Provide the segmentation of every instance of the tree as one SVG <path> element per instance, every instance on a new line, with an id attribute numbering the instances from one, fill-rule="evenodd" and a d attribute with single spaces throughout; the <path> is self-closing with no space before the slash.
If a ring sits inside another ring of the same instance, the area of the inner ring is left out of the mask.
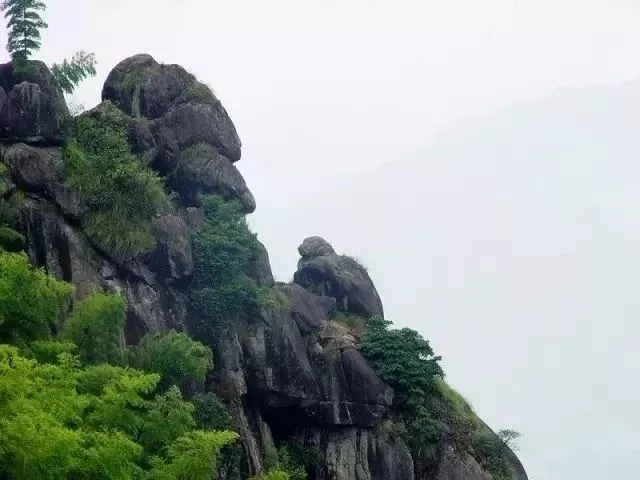
<path id="1" fill-rule="evenodd" d="M 5 252 L 0 249 L 0 343 L 19 343 L 30 340 L 49 337 L 53 326 L 57 324 L 60 317 L 60 312 L 67 303 L 73 290 L 73 286 L 45 274 L 44 270 L 34 268 L 30 265 L 27 256 L 23 254 Z"/>
<path id="2" fill-rule="evenodd" d="M 363 354 L 373 365 L 379 376 L 395 390 L 397 403 L 403 408 L 409 408 L 422 403 L 425 397 L 434 387 L 434 379 L 443 377 L 443 372 L 439 364 L 440 357 L 435 356 L 429 342 L 420 335 L 417 331 L 406 328 L 400 329 L 389 329 L 392 323 L 380 317 L 374 317 L 370 321 L 364 334 L 361 349 Z"/>
<path id="3" fill-rule="evenodd" d="M 12 57 L 14 73 L 23 75 L 29 73 L 30 68 L 28 60 L 32 53 L 40 48 L 41 44 L 41 39 L 40 30 L 48 27 L 47 23 L 42 19 L 39 12 L 46 10 L 46 5 L 42 2 L 38 0 L 4 0 L 0 7 L 5 13 L 5 18 L 8 18 L 7 28 L 9 32 L 8 37 L 7 49 Z"/>
<path id="4" fill-rule="evenodd" d="M 0 5 L 0 9 L 5 12 L 5 16 L 8 20 L 7 29 L 9 30 L 7 48 L 12 57 L 14 73 L 24 76 L 32 72 L 33 68 L 28 61 L 34 51 L 39 50 L 41 46 L 41 30 L 48 28 L 48 24 L 43 20 L 39 13 L 47 9 L 45 3 L 39 0 L 3 0 Z M 96 62 L 94 54 L 79 50 L 70 61 L 65 59 L 59 64 L 54 63 L 51 70 L 56 82 L 65 93 L 71 94 L 79 83 L 87 77 L 96 75 Z"/>
<path id="5" fill-rule="evenodd" d="M 76 86 L 83 80 L 89 76 L 96 76 L 95 64 L 96 66 L 95 54 L 81 51 L 75 54 L 70 61 L 64 59 L 61 64 L 54 63 L 51 70 L 54 77 L 59 85 L 65 93 L 70 94 L 74 91 Z"/>
<path id="6" fill-rule="evenodd" d="M 497 436 L 503 441 L 506 446 L 515 451 L 518 450 L 517 440 L 523 435 L 519 432 L 511 429 L 502 429 L 497 432 Z"/>
<path id="7" fill-rule="evenodd" d="M 173 385 L 180 385 L 186 379 L 190 378 L 199 383 L 204 383 L 207 372 L 213 368 L 213 354 L 210 348 L 199 342 L 192 340 L 184 333 L 179 333 L 172 330 L 165 335 L 157 334 L 147 334 L 141 341 L 139 345 L 131 350 L 131 362 L 135 367 L 143 370 L 160 374 L 163 380 L 162 385 L 166 387 Z"/>

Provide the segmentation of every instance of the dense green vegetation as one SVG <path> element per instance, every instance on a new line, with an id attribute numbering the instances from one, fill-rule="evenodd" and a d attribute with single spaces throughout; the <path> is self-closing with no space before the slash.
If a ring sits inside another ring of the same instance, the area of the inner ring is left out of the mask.
<path id="1" fill-rule="evenodd" d="M 74 306 L 60 334 L 55 335 L 73 287 L 29 266 L 25 255 L 0 251 L 0 446 L 0 477 L 8 479 L 110 479 L 196 479 L 209 480 L 215 471 L 223 448 L 237 441 L 237 434 L 229 430 L 229 421 L 214 430 L 202 424 L 202 399 L 189 401 L 174 383 L 186 376 L 201 380 L 211 366 L 211 350 L 181 334 L 171 332 L 167 337 L 151 336 L 132 355 L 140 364 L 141 370 L 127 366 L 121 342 L 125 303 L 120 296 L 95 293 Z M 208 394 L 206 405 L 212 406 L 212 394 Z"/>
<path id="2" fill-rule="evenodd" d="M 428 342 L 417 332 L 407 328 L 393 330 L 391 322 L 375 316 L 368 322 L 362 340 L 361 351 L 373 365 L 380 377 L 395 390 L 394 408 L 398 418 L 384 420 L 380 428 L 390 436 L 398 435 L 404 438 L 412 451 L 416 467 L 421 472 L 425 471 L 435 462 L 439 441 L 446 436 L 464 450 L 472 450 L 484 468 L 497 480 L 509 480 L 511 476 L 505 457 L 507 448 L 521 435 L 513 430 L 502 430 L 496 436 L 480 421 L 467 401 L 445 382 L 443 372 L 439 364 L 440 357 L 435 356 Z M 354 322 L 349 318 L 342 323 Z"/>
<path id="3" fill-rule="evenodd" d="M 205 214 L 205 221 L 195 236 L 193 249 L 195 273 L 190 290 L 191 311 L 199 323 L 198 332 L 199 337 L 208 341 L 214 339 L 219 329 L 225 326 L 227 322 L 243 315 L 248 315 L 262 307 L 275 307 L 285 301 L 273 288 L 259 287 L 250 274 L 259 251 L 256 235 L 250 231 L 239 203 L 212 196 L 203 196 L 202 201 Z"/>
<path id="4" fill-rule="evenodd" d="M 5 12 L 5 16 L 8 20 L 7 26 L 8 34 L 7 49 L 11 55 L 14 72 L 18 75 L 25 76 L 33 72 L 33 65 L 29 63 L 29 59 L 34 52 L 41 48 L 41 30 L 48 28 L 48 24 L 42 19 L 40 13 L 46 9 L 45 3 L 40 0 L 3 0 L 0 5 L 0 9 Z M 66 60 L 59 64 L 54 63 L 51 70 L 55 80 L 63 91 L 68 94 L 72 93 L 80 82 L 87 77 L 96 75 L 95 67 L 96 63 L 94 54 L 82 51 L 75 54 L 70 61 Z"/>
<path id="5" fill-rule="evenodd" d="M 147 251 L 155 245 L 150 223 L 156 214 L 170 209 L 171 204 L 165 192 L 162 179 L 139 158 L 132 154 L 126 138 L 124 122 L 121 113 L 114 107 L 107 107 L 91 116 L 85 115 L 76 118 L 74 122 L 74 140 L 65 145 L 65 153 L 70 181 L 87 200 L 91 210 L 87 220 L 87 232 L 108 249 L 111 254 L 121 256 Z"/>

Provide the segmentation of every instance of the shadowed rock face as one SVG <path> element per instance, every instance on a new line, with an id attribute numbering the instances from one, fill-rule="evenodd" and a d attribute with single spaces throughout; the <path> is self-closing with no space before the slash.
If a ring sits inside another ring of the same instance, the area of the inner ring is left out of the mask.
<path id="1" fill-rule="evenodd" d="M 82 227 L 87 208 L 78 193 L 69 185 L 59 142 L 68 113 L 44 66 L 37 63 L 40 75 L 33 84 L 16 84 L 6 66 L 0 67 L 0 161 L 7 167 L 2 179 L 8 188 L 26 191 L 17 226 L 25 237 L 27 251 L 33 263 L 76 286 L 75 297 L 82 298 L 97 288 L 122 293 L 128 302 L 125 342 L 134 344 L 146 333 L 173 329 L 189 331 L 196 321 L 188 310 L 189 283 L 193 275 L 192 237 L 205 219 L 197 201 L 201 193 L 212 193 L 240 201 L 246 212 L 254 211 L 255 202 L 233 162 L 240 159 L 240 142 L 232 123 L 218 99 L 178 65 L 160 65 L 148 55 L 138 55 L 122 61 L 110 74 L 103 89 L 104 102 L 83 116 L 114 115 L 125 123 L 131 150 L 159 172 L 180 198 L 175 212 L 155 218 L 153 226 L 157 246 L 153 252 L 125 259 L 114 258 L 91 242 Z M 250 270 L 258 285 L 275 288 L 284 300 L 281 305 L 234 321 L 214 339 L 215 367 L 206 387 L 226 398 L 232 405 L 245 452 L 247 477 L 260 472 L 264 450 L 275 442 L 296 438 L 314 449 L 320 460 L 309 480 L 487 480 L 492 479 L 469 453 L 443 447 L 439 462 L 425 475 L 415 476 L 412 455 L 403 440 L 389 437 L 380 427 L 380 422 L 392 414 L 393 393 L 359 352 L 357 341 L 347 328 L 329 320 L 337 311 L 367 316 L 384 314 L 380 298 L 365 268 L 349 257 L 337 255 L 332 246 L 320 237 L 309 237 L 299 248 L 301 259 L 292 284 L 274 283 L 267 251 L 263 245 Z M 23 100 L 22 117 L 16 117 L 7 102 L 7 91 Z M 516 480 L 527 478 L 515 455 L 510 460 Z M 38 93 L 22 95 L 21 88 Z"/>
<path id="2" fill-rule="evenodd" d="M 377 291 L 370 277 L 365 268 L 352 258 L 345 256 L 337 255 L 330 244 L 320 237 L 309 237 L 303 241 L 298 250 L 301 255 L 298 265 L 298 269 L 294 275 L 294 282 L 306 289 L 316 294 L 335 298 L 340 311 L 366 317 L 377 316 L 383 316 L 383 306 Z"/>
<path id="3" fill-rule="evenodd" d="M 44 63 L 37 61 L 30 61 L 32 71 L 25 75 L 15 75 L 11 62 L 0 65 L 0 135 L 4 138 L 19 138 L 26 142 L 34 143 L 55 144 L 59 145 L 65 138 L 70 117 L 62 91 L 57 85 L 50 71 Z"/>
<path id="4" fill-rule="evenodd" d="M 110 103 L 98 107 L 87 115 L 99 115 L 112 104 L 119 109 L 128 129 L 129 138 L 136 153 L 146 158 L 157 171 L 166 177 L 170 186 L 180 194 L 184 206 L 198 206 L 200 194 L 218 194 L 228 198 L 238 200 L 246 213 L 254 212 L 256 206 L 254 198 L 240 173 L 233 164 L 241 158 L 241 143 L 233 123 L 221 103 L 207 86 L 197 81 L 195 77 L 178 65 L 160 65 L 149 55 L 142 54 L 128 58 L 117 65 L 110 73 L 105 83 L 102 94 L 103 101 Z"/>

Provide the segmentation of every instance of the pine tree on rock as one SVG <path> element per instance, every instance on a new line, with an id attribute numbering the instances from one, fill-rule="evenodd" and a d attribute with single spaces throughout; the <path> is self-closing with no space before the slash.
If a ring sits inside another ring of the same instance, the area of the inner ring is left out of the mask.
<path id="1" fill-rule="evenodd" d="M 46 22 L 42 19 L 39 12 L 46 10 L 46 6 L 43 2 L 36 0 L 4 0 L 1 5 L 1 10 L 5 12 L 5 16 L 8 20 L 7 26 L 8 32 L 8 38 L 7 49 L 12 57 L 14 72 L 19 75 L 24 75 L 29 73 L 31 67 L 28 60 L 32 53 L 40 48 L 41 44 L 41 38 L 40 31 L 48 26 Z"/>
<path id="2" fill-rule="evenodd" d="M 29 59 L 34 51 L 38 50 L 41 46 L 41 36 L 40 31 L 48 27 L 47 23 L 42 19 L 39 12 L 46 10 L 46 6 L 44 2 L 37 0 L 2 0 L 0 7 L 8 21 L 7 25 L 8 33 L 7 49 L 11 55 L 14 73 L 23 78 L 33 71 L 33 65 L 29 63 Z M 87 77 L 96 75 L 96 62 L 94 54 L 81 51 L 75 54 L 70 61 L 66 60 L 59 64 L 54 63 L 51 69 L 56 82 L 65 93 L 71 94 L 79 83 Z"/>

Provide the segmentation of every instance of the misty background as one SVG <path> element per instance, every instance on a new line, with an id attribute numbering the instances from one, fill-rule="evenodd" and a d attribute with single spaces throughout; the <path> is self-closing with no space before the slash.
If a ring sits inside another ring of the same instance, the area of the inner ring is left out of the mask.
<path id="1" fill-rule="evenodd" d="M 237 164 L 259 203 L 249 222 L 269 250 L 277 279 L 288 281 L 296 268 L 298 244 L 308 235 L 322 235 L 340 252 L 354 255 L 367 266 L 382 297 L 387 318 L 420 331 L 442 357 L 446 376 L 493 428 L 514 428 L 523 433 L 518 454 L 532 480 L 596 480 L 631 477 L 640 459 L 640 360 L 636 345 L 640 297 L 636 292 L 640 268 L 639 118 L 640 106 L 640 4 L 634 0 L 451 0 L 444 2 L 397 0 L 260 1 L 256 0 L 49 0 L 41 58 L 50 64 L 83 49 L 97 53 L 99 75 L 81 85 L 73 99 L 89 108 L 99 103 L 101 86 L 113 65 L 134 53 L 149 53 L 159 61 L 181 64 L 211 86 L 226 107 L 243 141 L 243 159 Z"/>

